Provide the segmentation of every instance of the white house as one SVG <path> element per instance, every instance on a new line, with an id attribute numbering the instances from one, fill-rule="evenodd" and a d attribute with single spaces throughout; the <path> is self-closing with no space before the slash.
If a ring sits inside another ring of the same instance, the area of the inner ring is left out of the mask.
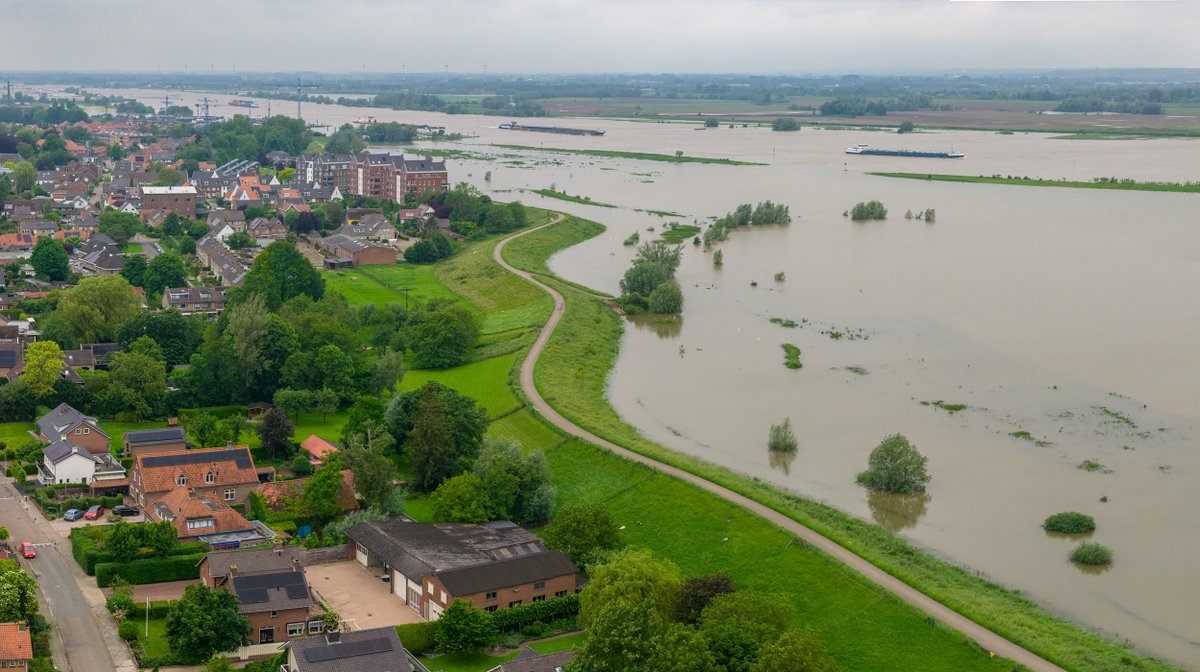
<path id="1" fill-rule="evenodd" d="M 126 469 L 108 453 L 92 454 L 86 449 L 64 439 L 58 441 L 43 449 L 44 460 L 39 466 L 39 481 L 44 486 L 69 483 L 88 484 L 95 482 L 103 488 L 103 481 L 118 481 L 126 477 Z"/>

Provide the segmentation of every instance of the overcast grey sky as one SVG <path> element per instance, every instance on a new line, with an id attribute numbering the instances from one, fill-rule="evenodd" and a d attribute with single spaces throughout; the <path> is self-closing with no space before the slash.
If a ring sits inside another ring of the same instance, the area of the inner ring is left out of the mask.
<path id="1" fill-rule="evenodd" d="M 897 68 L 949 70 L 987 68 L 1200 67 L 1200 2 L 1111 1 L 1107 2 L 950 2 L 942 0 L 88 0 L 0 0 L 0 68 L 15 70 L 153 70 L 324 71 L 432 72 L 509 72 L 688 72 L 839 73 Z"/>

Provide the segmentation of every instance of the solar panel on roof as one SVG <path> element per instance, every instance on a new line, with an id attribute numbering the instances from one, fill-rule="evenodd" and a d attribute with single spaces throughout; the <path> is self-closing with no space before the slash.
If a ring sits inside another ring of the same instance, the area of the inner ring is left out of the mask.
<path id="1" fill-rule="evenodd" d="M 218 452 L 208 451 L 189 451 L 166 455 L 154 455 L 142 457 L 142 463 L 144 467 L 180 466 L 178 465 L 198 464 L 215 461 L 227 461 L 232 460 L 238 468 L 246 469 L 253 468 L 247 449 L 227 450 Z"/>
<path id="2" fill-rule="evenodd" d="M 164 429 L 138 430 L 127 432 L 126 437 L 130 443 L 149 443 L 166 441 L 183 438 L 183 430 L 178 428 L 168 428 Z"/>
<path id="3" fill-rule="evenodd" d="M 0 350 L 0 367 L 9 368 L 15 367 L 18 360 L 16 351 L 8 350 Z"/>
<path id="4" fill-rule="evenodd" d="M 353 641 L 344 641 L 322 647 L 305 650 L 304 654 L 306 661 L 312 663 L 351 657 L 380 653 L 393 650 L 393 643 L 386 637 L 375 638 Z"/>

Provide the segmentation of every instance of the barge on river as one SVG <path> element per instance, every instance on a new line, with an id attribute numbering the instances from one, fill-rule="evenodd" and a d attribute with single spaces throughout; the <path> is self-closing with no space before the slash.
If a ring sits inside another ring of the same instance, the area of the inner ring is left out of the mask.
<path id="1" fill-rule="evenodd" d="M 500 124 L 499 128 L 503 130 L 516 130 L 559 134 L 574 135 L 601 136 L 605 134 L 605 130 L 579 129 L 575 128 L 526 125 L 514 121 Z"/>
<path id="2" fill-rule="evenodd" d="M 253 100 L 243 99 L 234 99 L 229 102 L 229 105 L 237 107 L 250 108 L 258 108 L 259 104 Z"/>
<path id="3" fill-rule="evenodd" d="M 850 154 L 856 154 L 886 156 L 912 157 L 923 158 L 963 158 L 965 154 L 952 151 L 948 152 L 943 152 L 912 150 L 896 150 L 873 148 L 866 144 L 857 144 L 847 149 L 845 153 Z"/>

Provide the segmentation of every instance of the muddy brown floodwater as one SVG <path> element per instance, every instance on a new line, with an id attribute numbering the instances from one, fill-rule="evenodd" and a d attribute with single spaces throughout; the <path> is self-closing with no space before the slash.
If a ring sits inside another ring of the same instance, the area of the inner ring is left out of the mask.
<path id="1" fill-rule="evenodd" d="M 1200 194 L 1034 188 L 896 180 L 865 175 L 867 171 L 945 172 L 1091 180 L 1099 176 L 1172 181 L 1200 181 L 1200 140 L 1085 141 L 961 131 L 898 135 L 879 132 L 806 130 L 787 134 L 747 128 L 695 131 L 687 125 L 563 119 L 553 123 L 608 131 L 604 137 L 572 137 L 498 130 L 499 118 L 305 105 L 306 113 L 336 124 L 370 113 L 382 121 L 434 124 L 475 137 L 451 146 L 480 156 L 449 161 L 454 181 L 467 180 L 498 197 L 566 211 L 603 222 L 607 233 L 554 256 L 553 270 L 574 281 L 613 293 L 634 251 L 620 244 L 634 230 L 651 240 L 667 221 L 689 222 L 730 212 L 738 203 L 771 200 L 790 206 L 792 224 L 734 231 L 723 244 L 724 265 L 715 269 L 710 253 L 687 243 L 678 277 L 687 301 L 680 322 L 629 321 L 609 388 L 610 401 L 626 420 L 660 443 L 785 487 L 896 531 L 933 552 L 1032 596 L 1052 610 L 1186 667 L 1200 668 L 1200 587 L 1192 560 L 1200 555 L 1200 308 Z M 900 431 L 928 457 L 932 480 L 926 497 L 873 496 L 853 482 L 875 444 Z M 1111 547 L 1116 562 L 1104 572 L 1084 572 L 1066 559 L 1078 539 L 1050 536 L 1039 528 L 1044 517 L 1068 509 L 1094 515 L 1098 530 L 1087 538 Z M 666 163 L 496 149 L 498 143 L 738 158 L 770 165 L 741 167 Z M 962 161 L 846 156 L 842 150 L 860 141 L 886 147 L 962 151 Z M 767 454 L 767 428 L 790 417 L 800 448 L 791 457 Z M 841 215 L 858 201 L 881 199 L 890 210 L 887 221 L 854 224 Z M 521 192 L 550 186 L 620 208 L 577 205 Z M 782 342 L 801 348 L 803 369 L 784 368 Z M 904 219 L 905 210 L 936 209 L 935 223 Z M 674 211 L 685 217 L 662 219 L 634 208 Z M 160 91 L 130 91 L 152 105 Z M 791 330 L 767 321 L 773 317 L 797 321 Z M 933 403 L 967 406 L 953 414 Z"/>

